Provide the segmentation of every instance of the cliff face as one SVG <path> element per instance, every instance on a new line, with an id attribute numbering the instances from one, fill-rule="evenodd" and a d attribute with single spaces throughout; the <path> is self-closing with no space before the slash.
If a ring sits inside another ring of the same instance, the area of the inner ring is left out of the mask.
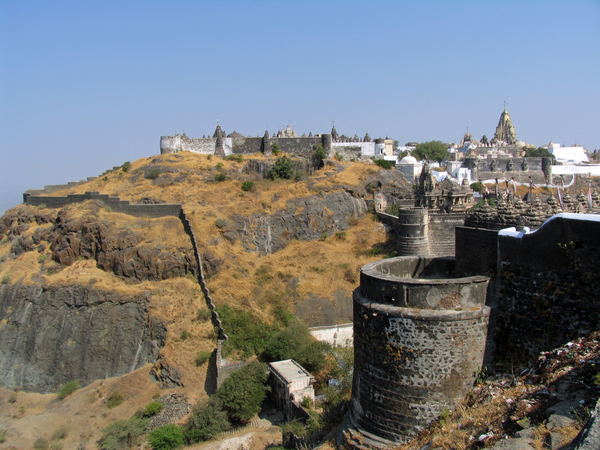
<path id="1" fill-rule="evenodd" d="M 166 338 L 166 327 L 164 323 L 149 316 L 147 308 L 150 295 L 125 296 L 115 292 L 84 286 L 57 286 L 49 287 L 16 285 L 0 286 L 0 378 L 5 388 L 17 388 L 42 392 L 54 389 L 66 382 L 76 379 L 82 386 L 96 379 L 123 375 L 155 360 Z"/>

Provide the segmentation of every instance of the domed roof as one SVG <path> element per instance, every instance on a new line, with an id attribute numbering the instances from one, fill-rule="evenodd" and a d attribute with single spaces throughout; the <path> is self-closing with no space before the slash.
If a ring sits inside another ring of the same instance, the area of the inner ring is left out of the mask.
<path id="1" fill-rule="evenodd" d="M 417 159 L 409 154 L 401 159 L 400 164 L 416 164 L 418 163 Z"/>

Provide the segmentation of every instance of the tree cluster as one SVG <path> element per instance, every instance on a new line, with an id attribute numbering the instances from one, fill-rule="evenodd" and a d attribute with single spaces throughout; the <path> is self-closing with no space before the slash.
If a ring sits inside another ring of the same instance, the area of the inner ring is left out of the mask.
<path id="1" fill-rule="evenodd" d="M 412 157 L 413 156 L 419 160 L 423 160 L 426 159 L 441 162 L 448 158 L 448 152 L 447 150 L 448 146 L 440 141 L 428 141 L 430 142 L 421 143 L 417 145 L 415 150 L 412 153 Z"/>

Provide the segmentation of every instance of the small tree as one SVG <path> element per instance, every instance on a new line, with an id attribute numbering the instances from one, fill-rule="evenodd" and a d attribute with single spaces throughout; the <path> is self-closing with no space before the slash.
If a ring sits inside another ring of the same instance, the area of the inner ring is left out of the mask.
<path id="1" fill-rule="evenodd" d="M 277 142 L 272 142 L 271 145 L 271 151 L 273 155 L 278 156 L 280 148 Z"/>
<path id="2" fill-rule="evenodd" d="M 311 156 L 313 162 L 317 168 L 319 168 L 323 165 L 323 161 L 326 159 L 327 155 L 325 150 L 323 146 L 319 144 L 315 149 Z"/>
<path id="3" fill-rule="evenodd" d="M 270 388 L 266 384 L 268 376 L 268 372 L 266 364 L 257 361 L 253 361 L 236 371 L 228 378 L 224 382 L 215 394 L 215 397 L 221 401 L 224 410 L 225 410 L 230 421 L 235 422 L 246 422 L 253 418 L 260 410 L 261 404 Z"/>
<path id="4" fill-rule="evenodd" d="M 447 158 L 448 154 L 447 150 L 448 146 L 440 141 L 428 141 L 430 142 L 421 143 L 417 145 L 415 150 L 411 154 L 420 160 L 426 159 L 433 160 L 440 162 Z"/>
<path id="5" fill-rule="evenodd" d="M 293 174 L 293 161 L 288 157 L 284 155 L 276 160 L 275 164 L 273 168 L 269 169 L 267 173 L 267 177 L 274 180 L 279 179 L 288 179 L 292 178 Z"/>
<path id="6" fill-rule="evenodd" d="M 187 443 L 191 444 L 203 441 L 218 437 L 222 431 L 230 427 L 230 424 L 227 418 L 227 414 L 223 409 L 220 400 L 214 397 L 199 402 L 193 407 L 189 417 L 184 427 L 184 435 Z"/>

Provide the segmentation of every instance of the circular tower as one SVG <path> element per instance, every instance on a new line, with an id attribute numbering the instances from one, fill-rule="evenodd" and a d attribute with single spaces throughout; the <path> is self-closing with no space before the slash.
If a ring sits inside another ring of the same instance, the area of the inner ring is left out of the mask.
<path id="1" fill-rule="evenodd" d="M 462 397 L 472 388 L 476 372 L 482 368 L 490 308 L 484 305 L 489 278 L 482 276 L 450 278 L 454 270 L 454 258 L 397 257 L 362 266 L 360 286 L 354 292 L 354 344 L 355 352 L 352 403 L 339 437 L 340 441 L 354 448 L 385 448 L 407 442 L 425 428 L 456 400 Z"/>
<path id="2" fill-rule="evenodd" d="M 428 232 L 428 211 L 426 208 L 414 207 L 412 208 L 400 208 L 398 215 L 398 222 L 396 230 L 397 238 L 397 251 L 399 256 L 408 256 L 413 255 L 426 256 L 430 254 Z"/>

